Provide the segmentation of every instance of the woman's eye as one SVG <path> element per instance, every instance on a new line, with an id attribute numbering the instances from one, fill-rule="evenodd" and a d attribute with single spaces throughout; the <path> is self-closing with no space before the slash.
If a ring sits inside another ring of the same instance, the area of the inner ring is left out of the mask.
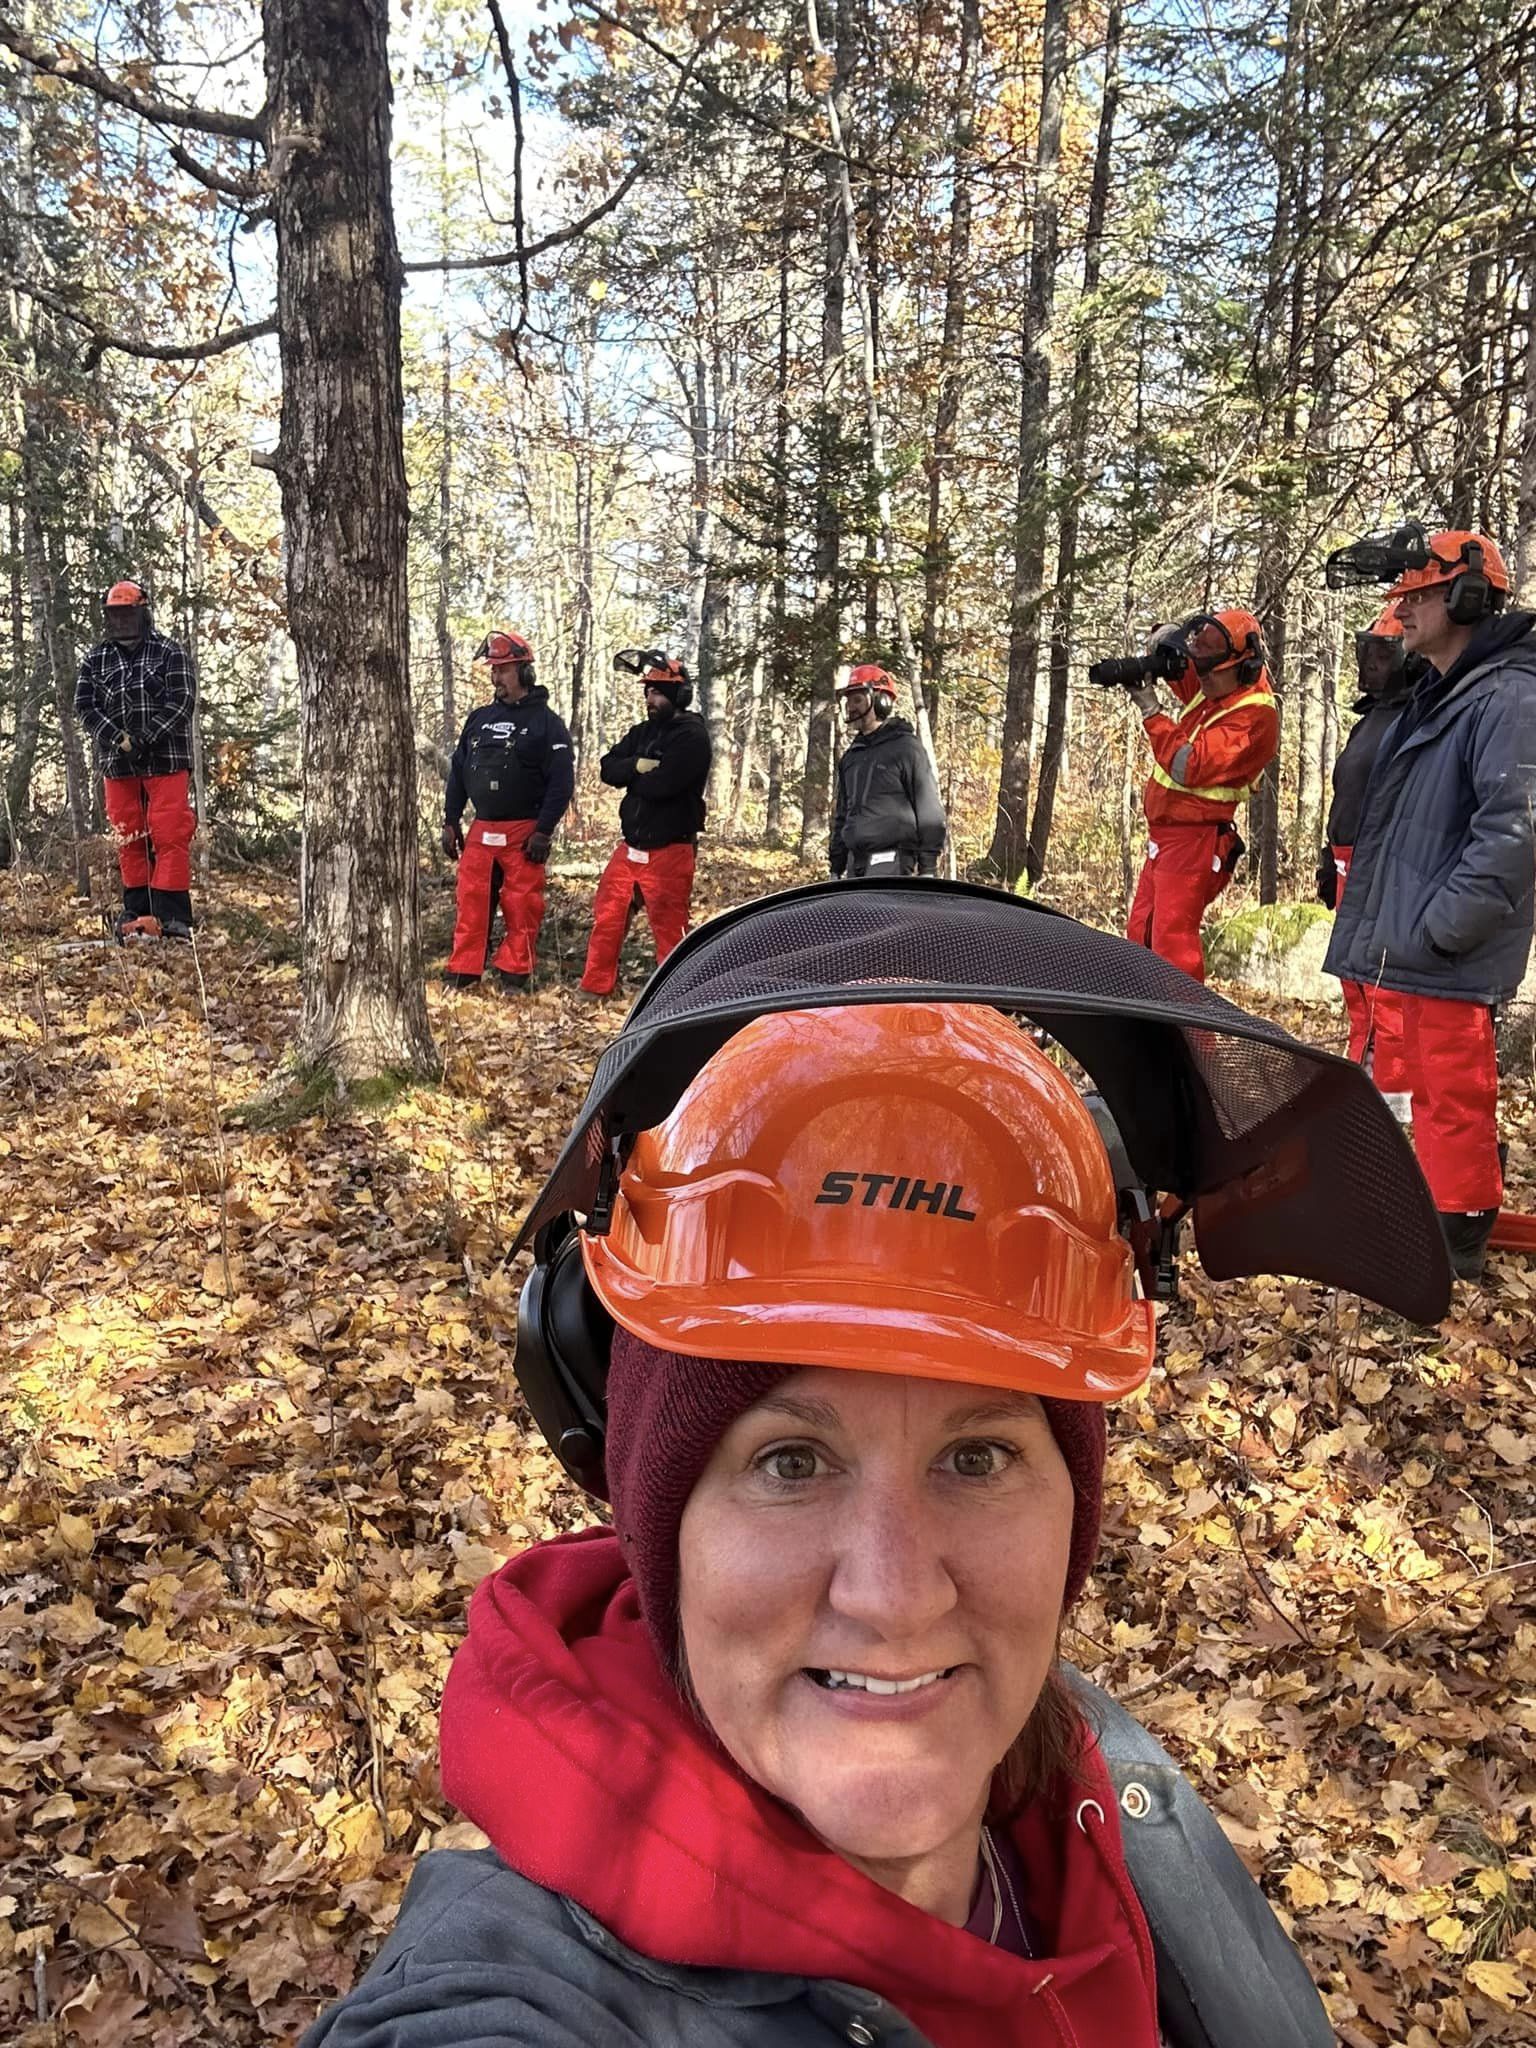
<path id="1" fill-rule="evenodd" d="M 955 1445 L 948 1455 L 952 1468 L 958 1476 L 969 1478 L 990 1478 L 998 1476 L 1017 1455 L 1009 1446 L 989 1441 L 971 1441 Z"/>
<path id="2" fill-rule="evenodd" d="M 761 1455 L 757 1461 L 757 1468 L 769 1478 L 782 1484 L 791 1484 L 808 1480 L 815 1476 L 818 1466 L 817 1452 L 807 1445 L 786 1445 L 772 1448 Z"/>

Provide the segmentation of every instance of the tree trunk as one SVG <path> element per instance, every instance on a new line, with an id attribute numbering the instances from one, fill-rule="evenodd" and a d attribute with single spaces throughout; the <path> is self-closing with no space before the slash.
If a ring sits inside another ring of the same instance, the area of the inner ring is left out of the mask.
<path id="1" fill-rule="evenodd" d="M 927 516 L 924 551 L 924 606 L 920 632 L 921 686 L 930 721 L 936 721 L 943 676 L 943 634 L 952 561 L 944 525 L 946 478 L 953 459 L 964 384 L 963 353 L 971 270 L 972 183 L 975 153 L 976 83 L 981 41 L 980 0 L 962 0 L 954 109 L 955 131 L 952 198 L 946 266 L 944 320 L 938 368 L 938 390 L 927 474 Z"/>
<path id="2" fill-rule="evenodd" d="M 445 318 L 440 345 L 440 450 L 438 484 L 438 532 L 435 622 L 441 693 L 440 737 L 443 749 L 451 755 L 458 741 L 454 663 L 450 613 L 453 565 L 452 484 L 453 429 L 451 341 Z"/>
<path id="3" fill-rule="evenodd" d="M 347 0 L 264 0 L 270 146 L 283 167 L 275 188 L 278 326 L 283 388 L 278 464 L 288 544 L 288 618 L 299 665 L 305 826 L 301 870 L 304 958 L 302 1011 L 295 1050 L 300 1065 L 331 1070 L 344 1082 L 391 1072 L 421 1075 L 439 1070 L 426 1010 L 418 919 L 417 778 L 410 688 L 406 486 L 400 341 L 401 271 L 391 210 L 388 10 Z"/>
<path id="4" fill-rule="evenodd" d="M 769 847 L 777 850 L 783 842 L 784 717 L 794 675 L 788 638 L 790 401 L 789 397 L 793 239 L 791 207 L 792 145 L 787 132 L 781 142 L 779 208 L 778 323 L 774 397 L 774 438 L 772 559 L 773 565 L 769 607 L 770 680 L 768 691 L 768 775 L 765 812 L 765 833 Z M 792 82 L 789 53 L 786 49 L 784 77 L 786 103 L 792 104 Z"/>
<path id="5" fill-rule="evenodd" d="M 1114 131 L 1119 95 L 1119 61 L 1123 24 L 1123 0 L 1111 0 L 1106 26 L 1104 84 L 1085 232 L 1081 326 L 1074 362 L 1049 659 L 1049 695 L 1045 733 L 1026 863 L 1031 882 L 1038 882 L 1045 869 L 1065 743 L 1074 624 L 1080 508 L 1088 491 L 1087 462 L 1095 380 L 1094 299 L 1100 280 L 1109 197 Z"/>
<path id="6" fill-rule="evenodd" d="M 1067 64 L 1067 0 L 1045 0 L 1042 28 L 1041 101 L 1036 156 L 1036 188 L 1026 306 L 1020 335 L 1021 371 L 1013 573 L 1010 597 L 1009 653 L 996 818 L 987 865 L 1011 886 L 1023 870 L 1027 853 L 1031 767 L 1047 521 L 1048 420 L 1051 382 L 1050 346 L 1059 240 L 1058 174 Z"/>
<path id="7" fill-rule="evenodd" d="M 1536 264 L 1528 271 L 1526 288 L 1524 397 L 1522 421 L 1515 547 L 1513 553 L 1514 601 L 1528 605 L 1536 591 Z"/>
<path id="8" fill-rule="evenodd" d="M 1306 138 L 1296 112 L 1306 65 L 1303 0 L 1290 0 L 1281 87 L 1268 146 L 1276 164 L 1277 180 L 1270 239 L 1265 315 L 1269 331 L 1270 388 L 1280 394 L 1282 413 L 1277 443 L 1282 472 L 1288 480 L 1294 465 L 1300 387 L 1305 296 L 1303 252 L 1307 227 Z M 1293 485 L 1287 480 L 1275 489 L 1264 509 L 1253 606 L 1264 628 L 1282 732 L 1290 623 L 1289 585 L 1293 542 Z M 1248 829 L 1256 851 L 1261 903 L 1277 901 L 1279 878 L 1281 748 L 1277 751 L 1252 794 Z"/>
<path id="9" fill-rule="evenodd" d="M 815 585 L 810 637 L 811 699 L 806 742 L 800 849 L 803 856 L 821 856 L 829 833 L 836 672 L 842 657 L 843 588 L 842 549 L 846 479 L 843 414 L 844 330 L 849 221 L 842 194 L 842 164 L 830 154 L 823 160 L 826 185 L 821 333 L 821 389 L 816 421 L 817 471 L 813 514 Z M 841 116 L 856 58 L 852 0 L 837 0 L 836 67 L 826 102 Z M 820 39 L 814 15 L 819 0 L 809 0 L 813 44 Z"/>
<path id="10" fill-rule="evenodd" d="M 595 565 L 593 523 L 594 471 L 592 357 L 596 336 L 596 314 L 582 324 L 577 340 L 580 418 L 572 452 L 575 561 L 575 617 L 573 626 L 571 728 L 578 776 L 595 768 L 601 733 L 599 694 L 594 669 L 595 621 Z"/>

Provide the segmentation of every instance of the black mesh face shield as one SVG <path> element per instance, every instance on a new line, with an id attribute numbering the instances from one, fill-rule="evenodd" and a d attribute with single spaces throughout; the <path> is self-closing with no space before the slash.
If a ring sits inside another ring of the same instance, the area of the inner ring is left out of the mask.
<path id="1" fill-rule="evenodd" d="M 1372 533 L 1330 553 L 1325 565 L 1326 588 L 1337 590 L 1395 583 L 1406 571 L 1426 567 L 1430 559 L 1427 530 L 1421 522 L 1411 521 L 1392 529 Z"/>
<path id="2" fill-rule="evenodd" d="M 615 672 L 638 679 L 650 670 L 667 668 L 668 656 L 657 648 L 626 648 L 620 650 L 614 655 L 612 665 Z"/>
<path id="3" fill-rule="evenodd" d="M 1042 1026 L 1093 1078 L 1145 1187 L 1191 1204 L 1199 1259 L 1215 1279 L 1283 1273 L 1350 1290 L 1418 1322 L 1438 1322 L 1449 1304 L 1452 1276 L 1434 1205 L 1407 1140 L 1368 1075 L 1343 1057 L 1317 1050 L 1227 1001 L 1139 945 L 1022 899 L 972 884 L 893 879 L 810 886 L 765 898 L 712 919 L 685 938 L 642 991 L 619 1036 L 601 1056 L 573 1131 L 518 1238 L 521 1246 L 561 1216 L 582 1213 L 589 1233 L 605 1231 L 633 1136 L 667 1117 L 705 1061 L 751 1018 L 770 1012 L 862 1003 L 985 1003 Z"/>
<path id="4" fill-rule="evenodd" d="M 1406 651 L 1403 638 L 1370 632 L 1360 632 L 1355 635 L 1357 673 L 1360 684 L 1365 691 L 1377 693 L 1391 689 L 1404 674 L 1406 665 Z"/>

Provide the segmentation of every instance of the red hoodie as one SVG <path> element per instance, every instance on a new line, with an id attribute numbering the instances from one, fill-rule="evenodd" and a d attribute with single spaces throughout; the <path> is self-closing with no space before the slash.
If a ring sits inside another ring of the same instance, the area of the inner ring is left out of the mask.
<path id="1" fill-rule="evenodd" d="M 440 1726 L 443 1789 L 518 1873 L 584 1907 L 631 1949 L 669 1964 L 781 1973 L 851 1983 L 883 1996 L 941 2048 L 1157 2048 L 1152 1944 L 1123 1861 L 1113 1787 L 1093 1742 L 1058 1799 L 1028 1811 L 1012 1832 L 1027 1879 L 1026 1907 L 1052 1951 L 1042 1959 L 1020 1960 L 902 1901 L 831 1852 L 783 1806 L 742 1776 L 690 1714 L 656 1659 L 616 1537 L 595 1529 L 535 1546 L 479 1586 L 446 1689 Z"/>

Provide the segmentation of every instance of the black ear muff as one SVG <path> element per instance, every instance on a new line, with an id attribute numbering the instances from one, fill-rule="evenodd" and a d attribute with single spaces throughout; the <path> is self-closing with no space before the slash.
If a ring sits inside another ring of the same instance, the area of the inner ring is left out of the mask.
<path id="1" fill-rule="evenodd" d="M 676 688 L 674 699 L 676 706 L 679 711 L 687 710 L 692 704 L 694 697 L 694 689 L 691 682 L 685 681 Z"/>
<path id="2" fill-rule="evenodd" d="M 1452 622 L 1463 625 L 1474 624 L 1491 615 L 1495 608 L 1493 587 L 1485 572 L 1483 548 L 1472 541 L 1462 551 L 1467 567 L 1453 579 L 1447 591 L 1446 604 L 1447 616 Z"/>
<path id="3" fill-rule="evenodd" d="M 1246 638 L 1244 653 L 1238 665 L 1238 678 L 1240 685 L 1247 686 L 1257 683 L 1264 671 L 1265 659 L 1263 644 L 1259 636 L 1250 632 Z"/>
<path id="4" fill-rule="evenodd" d="M 554 1219 L 535 1239 L 535 1263 L 519 1295 L 515 1371 L 518 1384 L 543 1435 L 569 1476 L 587 1491 L 605 1500 L 609 1497 L 605 1470 L 606 1386 L 614 1324 L 587 1280 L 574 1219 L 567 1215 Z"/>

